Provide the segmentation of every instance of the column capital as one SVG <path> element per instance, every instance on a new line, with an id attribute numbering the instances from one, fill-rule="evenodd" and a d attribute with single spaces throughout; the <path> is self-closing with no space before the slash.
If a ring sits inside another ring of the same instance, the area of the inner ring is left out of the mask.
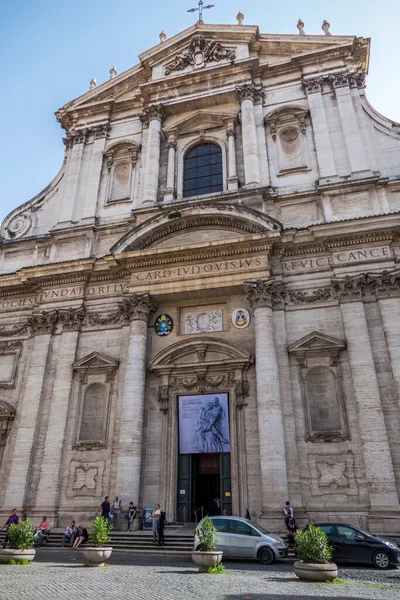
<path id="1" fill-rule="evenodd" d="M 257 86 L 253 82 L 249 83 L 243 84 L 235 86 L 236 95 L 241 103 L 247 99 L 253 100 L 251 101 L 256 102 L 262 101 L 264 93 L 263 86 Z"/>
<path id="2" fill-rule="evenodd" d="M 338 299 L 340 303 L 358 302 L 363 300 L 363 275 L 358 275 L 353 277 L 349 276 L 346 276 L 342 279 L 337 278 L 331 279 L 331 284 L 334 296 Z"/>
<path id="3" fill-rule="evenodd" d="M 128 298 L 124 298 L 119 304 L 121 314 L 125 316 L 126 319 L 130 321 L 135 320 L 139 320 L 148 321 L 150 314 L 156 310 L 156 306 L 152 297 L 150 294 L 144 293 L 146 294 L 134 294 Z"/>
<path id="4" fill-rule="evenodd" d="M 145 105 L 142 112 L 140 116 L 140 120 L 141 120 L 144 126 L 148 126 L 151 120 L 156 120 L 162 123 L 164 116 L 164 110 L 162 104 L 157 104 L 153 105 Z"/>
<path id="5" fill-rule="evenodd" d="M 81 327 L 83 320 L 85 316 L 85 310 L 83 306 L 76 308 L 71 308 L 64 310 L 58 310 L 58 319 L 62 326 L 64 332 L 79 331 Z"/>
<path id="6" fill-rule="evenodd" d="M 235 127 L 233 123 L 229 123 L 231 124 L 228 124 L 226 130 L 226 134 L 228 138 L 232 136 L 235 138 L 236 138 L 236 134 Z"/>
<path id="7" fill-rule="evenodd" d="M 342 71 L 337 73 L 331 74 L 327 77 L 328 80 L 332 85 L 334 89 L 345 87 L 349 87 L 350 85 L 350 79 L 351 75 L 349 71 L 345 70 L 347 71 Z"/>
<path id="8" fill-rule="evenodd" d="M 28 319 L 28 323 L 31 329 L 32 335 L 48 334 L 52 334 L 56 326 L 58 319 L 58 310 L 52 311 L 41 311 L 41 312 L 32 314 Z"/>
<path id="9" fill-rule="evenodd" d="M 167 145 L 168 149 L 171 148 L 173 148 L 175 151 L 177 147 L 177 142 L 175 137 L 170 136 L 169 138 L 168 136 Z"/>
<path id="10" fill-rule="evenodd" d="M 282 306 L 286 295 L 286 287 L 282 282 L 271 279 L 267 280 L 262 280 L 260 279 L 254 282 L 249 282 L 245 283 L 245 289 L 248 299 L 253 310 L 260 307 L 270 307 L 270 308 Z"/>
<path id="11" fill-rule="evenodd" d="M 305 79 L 303 78 L 302 82 L 304 87 L 307 94 L 308 95 L 314 93 L 321 92 L 322 90 L 322 85 L 324 78 L 321 76 L 315 76 L 317 77 L 312 77 Z"/>

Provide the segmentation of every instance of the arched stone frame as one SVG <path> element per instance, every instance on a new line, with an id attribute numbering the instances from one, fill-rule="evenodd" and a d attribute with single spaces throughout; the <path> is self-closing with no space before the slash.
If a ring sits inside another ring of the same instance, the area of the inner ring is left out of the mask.
<path id="1" fill-rule="evenodd" d="M 107 171 L 107 180 L 105 201 L 106 205 L 121 202 L 133 202 L 135 194 L 137 165 L 139 154 L 139 145 L 135 142 L 124 140 L 119 140 L 104 151 L 105 164 Z M 120 194 L 114 193 L 114 186 L 116 174 L 120 168 L 125 166 L 128 170 L 128 179 L 125 190 Z"/>
<path id="2" fill-rule="evenodd" d="M 288 350 L 298 361 L 305 420 L 306 441 L 319 442 L 331 442 L 349 439 L 349 431 L 342 387 L 342 380 L 340 355 L 347 345 L 341 340 L 317 332 L 313 332 L 289 346 Z M 338 426 L 327 428 L 319 428 L 314 426 L 310 407 L 311 403 L 310 392 L 308 382 L 309 376 L 317 369 L 324 369 L 332 375 L 334 379 L 335 400 L 339 418 Z"/>
<path id="3" fill-rule="evenodd" d="M 108 442 L 108 434 L 111 404 L 113 395 L 115 377 L 119 362 L 96 352 L 94 352 L 75 363 L 72 367 L 79 377 L 78 384 L 78 406 L 75 430 L 74 449 L 83 450 L 91 450 L 107 448 Z M 84 408 L 85 395 L 87 391 L 93 384 L 99 384 L 104 386 L 105 394 L 105 402 L 101 437 L 96 439 L 81 439 L 80 435 Z"/>
<path id="4" fill-rule="evenodd" d="M 221 148 L 222 156 L 222 167 L 223 173 L 222 177 L 223 189 L 220 193 L 223 193 L 227 191 L 227 180 L 228 176 L 227 159 L 228 156 L 226 143 L 222 138 L 225 134 L 225 130 L 223 130 L 220 137 L 202 133 L 195 136 L 191 136 L 190 140 L 185 142 L 179 138 L 177 140 L 177 200 L 183 200 L 183 186 L 184 160 L 186 155 L 191 149 L 200 144 L 207 143 L 211 143 L 215 144 Z M 199 198 L 203 199 L 210 195 L 207 194 L 199 196 L 193 196 L 193 198 Z M 190 201 L 191 197 L 188 197 L 184 199 Z"/>
<path id="5" fill-rule="evenodd" d="M 272 111 L 264 120 L 267 127 L 267 146 L 272 143 L 276 167 L 276 176 L 278 177 L 301 171 L 310 171 L 310 159 L 307 148 L 307 129 L 308 109 L 295 105 L 290 105 L 281 107 Z M 295 132 L 298 140 L 298 159 L 290 160 L 290 153 L 285 149 L 284 136 L 290 134 L 290 132 Z"/>
<path id="6" fill-rule="evenodd" d="M 14 420 L 16 412 L 13 406 L 6 401 L 0 398 L 0 467 L 1 469 L 2 460 L 7 441 L 8 436 L 10 432 L 12 421 Z"/>
<path id="7" fill-rule="evenodd" d="M 250 392 L 246 373 L 253 361 L 249 353 L 230 343 L 216 338 L 199 337 L 194 339 L 180 341 L 164 350 L 151 360 L 149 370 L 158 376 L 158 398 L 160 410 L 163 414 L 161 443 L 162 453 L 160 492 L 161 500 L 167 505 L 170 519 L 174 519 L 177 502 L 177 486 L 179 449 L 178 444 L 178 396 L 200 393 L 228 393 L 229 401 L 229 418 L 231 447 L 232 514 L 244 516 L 248 507 L 247 482 L 247 466 L 246 457 L 245 414 L 246 399 Z M 194 360 L 187 361 L 191 354 Z"/>

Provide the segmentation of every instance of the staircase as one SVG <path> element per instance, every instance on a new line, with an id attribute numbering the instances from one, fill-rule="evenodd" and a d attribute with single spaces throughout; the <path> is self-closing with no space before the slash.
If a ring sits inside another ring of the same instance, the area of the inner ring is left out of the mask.
<path id="1" fill-rule="evenodd" d="M 152 533 L 147 531 L 127 532 L 123 531 L 111 532 L 110 536 L 112 540 L 110 544 L 115 551 L 125 551 L 137 554 L 151 554 L 187 556 L 191 553 L 193 546 L 193 535 L 187 531 L 181 532 L 177 528 L 169 527 L 165 527 L 165 546 L 159 546 L 152 541 Z M 56 529 L 51 532 L 48 542 L 42 548 L 54 549 L 61 548 L 63 534 L 62 530 Z M 1 531 L 0 536 L 0 547 L 2 547 L 4 541 L 5 533 Z"/>

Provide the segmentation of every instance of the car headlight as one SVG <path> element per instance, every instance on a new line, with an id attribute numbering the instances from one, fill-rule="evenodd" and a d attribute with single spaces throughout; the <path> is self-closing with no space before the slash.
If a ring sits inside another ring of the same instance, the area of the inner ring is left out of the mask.
<path id="1" fill-rule="evenodd" d="M 385 546 L 386 545 L 390 548 L 394 550 L 398 550 L 400 548 L 397 545 L 390 542 L 385 542 Z"/>

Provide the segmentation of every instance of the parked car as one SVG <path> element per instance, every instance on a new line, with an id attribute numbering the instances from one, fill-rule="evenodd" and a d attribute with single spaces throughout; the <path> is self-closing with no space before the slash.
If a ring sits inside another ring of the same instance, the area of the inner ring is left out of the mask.
<path id="1" fill-rule="evenodd" d="M 282 538 L 277 535 L 271 534 L 261 526 L 245 518 L 225 516 L 212 516 L 211 519 L 217 531 L 216 538 L 216 550 L 224 552 L 224 557 L 233 558 L 256 558 L 264 564 L 272 564 L 275 560 L 286 557 L 288 553 L 288 549 Z M 199 550 L 201 547 L 200 541 L 195 531 L 194 544 L 194 550 Z"/>
<path id="2" fill-rule="evenodd" d="M 380 569 L 387 569 L 392 565 L 400 564 L 400 548 L 392 542 L 384 540 L 351 525 L 340 523 L 315 523 L 314 525 L 320 527 L 327 535 L 330 545 L 334 547 L 332 559 L 335 562 L 369 563 Z"/>

